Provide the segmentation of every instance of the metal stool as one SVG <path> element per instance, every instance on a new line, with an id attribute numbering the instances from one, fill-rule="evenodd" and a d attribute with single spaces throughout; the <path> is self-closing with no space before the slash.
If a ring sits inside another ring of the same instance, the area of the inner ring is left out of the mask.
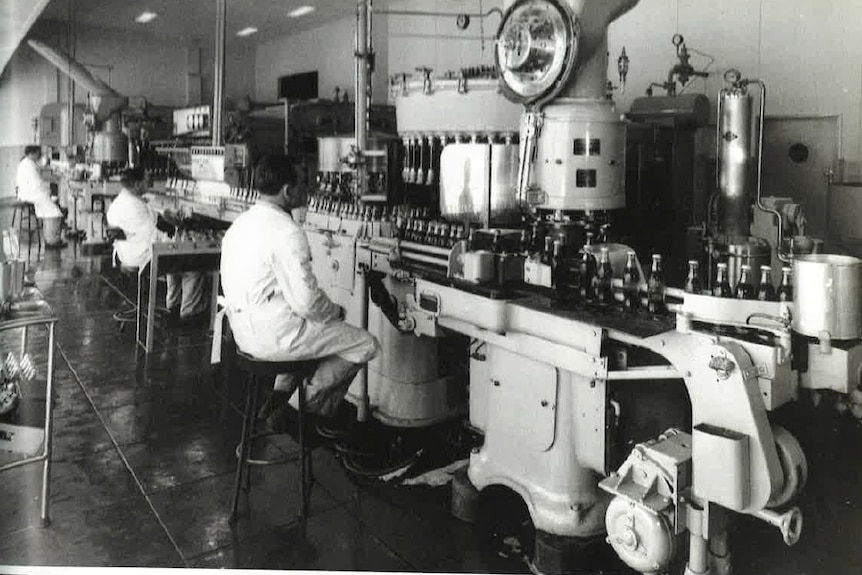
<path id="1" fill-rule="evenodd" d="M 241 439 L 237 449 L 237 462 L 234 491 L 230 519 L 231 523 L 236 520 L 239 498 L 244 471 L 246 475 L 246 492 L 250 490 L 250 465 L 271 465 L 288 461 L 288 459 L 268 460 L 251 459 L 251 445 L 255 439 L 275 434 L 271 432 L 256 433 L 257 407 L 261 381 L 273 381 L 279 374 L 297 374 L 303 378 L 297 388 L 298 398 L 298 439 L 300 451 L 300 492 L 301 498 L 300 517 L 303 522 L 307 519 L 308 493 L 307 488 L 312 483 L 311 468 L 311 452 L 306 445 L 306 435 L 304 427 L 304 419 L 306 403 L 306 394 L 304 378 L 313 372 L 317 364 L 317 360 L 297 361 L 269 361 L 259 360 L 237 349 L 237 367 L 247 375 L 247 391 Z"/>
<path id="2" fill-rule="evenodd" d="M 35 218 L 35 231 L 37 239 L 37 246 L 41 247 L 42 236 L 41 235 L 41 222 L 36 216 L 34 203 L 18 201 L 15 205 L 13 212 L 11 227 L 14 228 L 16 219 L 18 219 L 18 237 L 20 238 L 22 230 L 24 229 L 24 219 L 26 214 L 27 223 L 28 245 L 32 238 L 33 228 L 32 222 Z"/>

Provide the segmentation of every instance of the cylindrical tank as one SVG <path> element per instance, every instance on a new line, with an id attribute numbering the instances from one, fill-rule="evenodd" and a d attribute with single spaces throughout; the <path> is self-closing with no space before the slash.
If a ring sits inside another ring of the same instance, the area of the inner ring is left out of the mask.
<path id="1" fill-rule="evenodd" d="M 574 100 L 560 98 L 544 108 L 544 117 L 541 129 L 541 136 L 537 141 L 532 180 L 544 193 L 536 207 L 553 210 L 607 210 L 625 207 L 625 128 L 611 101 L 594 99 Z M 522 123 L 521 143 L 526 140 L 525 124 Z"/>
<path id="2" fill-rule="evenodd" d="M 830 254 L 813 254 L 797 257 L 793 263 L 793 286 L 794 300 L 793 329 L 802 334 L 811 337 L 820 337 L 826 335 L 829 339 L 842 340 L 862 338 L 862 300 L 858 297 L 862 289 L 862 260 L 854 257 Z"/>
<path id="3" fill-rule="evenodd" d="M 750 208 L 749 178 L 751 157 L 751 141 L 752 135 L 751 124 L 752 100 L 746 89 L 734 88 L 722 90 L 719 96 L 718 153 L 718 167 L 719 171 L 718 184 L 720 196 L 719 205 L 719 219 L 720 231 L 730 236 L 747 237 L 750 232 L 751 215 Z"/>

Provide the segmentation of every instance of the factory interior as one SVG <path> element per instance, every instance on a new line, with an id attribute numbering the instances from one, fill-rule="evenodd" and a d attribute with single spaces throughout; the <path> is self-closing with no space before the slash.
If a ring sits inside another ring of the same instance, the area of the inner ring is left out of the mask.
<path id="1" fill-rule="evenodd" d="M 77 567 L 623 575 L 848 575 L 862 572 L 862 233 L 862 1 L 764 0 L 0 0 L 0 573 L 30 573 Z"/>

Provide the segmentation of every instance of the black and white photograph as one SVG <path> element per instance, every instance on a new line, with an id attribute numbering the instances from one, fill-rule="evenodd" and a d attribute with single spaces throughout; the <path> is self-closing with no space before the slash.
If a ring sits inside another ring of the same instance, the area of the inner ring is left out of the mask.
<path id="1" fill-rule="evenodd" d="M 493 573 L 527 575 L 852 575 L 862 572 L 862 230 L 862 0 L 0 0 L 0 574 L 242 572 Z"/>

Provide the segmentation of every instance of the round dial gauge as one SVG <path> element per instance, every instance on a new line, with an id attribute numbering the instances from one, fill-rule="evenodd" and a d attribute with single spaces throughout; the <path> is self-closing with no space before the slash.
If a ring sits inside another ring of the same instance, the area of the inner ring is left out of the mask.
<path id="1" fill-rule="evenodd" d="M 557 0 L 518 0 L 506 11 L 497 34 L 495 58 L 503 91 L 507 98 L 518 103 L 532 103 L 538 100 L 551 98 L 560 90 L 571 73 L 577 55 L 577 27 L 570 8 Z"/>

